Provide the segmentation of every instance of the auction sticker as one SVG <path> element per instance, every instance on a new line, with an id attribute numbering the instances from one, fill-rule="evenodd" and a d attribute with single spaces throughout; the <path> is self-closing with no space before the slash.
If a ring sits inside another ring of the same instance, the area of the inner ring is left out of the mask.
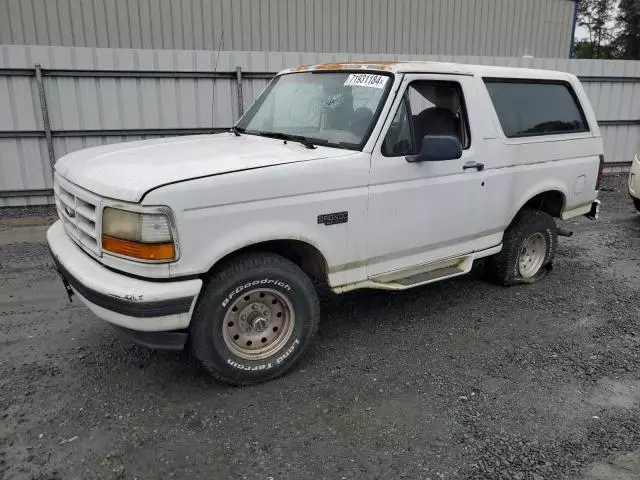
<path id="1" fill-rule="evenodd" d="M 350 74 L 344 84 L 346 86 L 360 86 L 377 88 L 382 89 L 385 85 L 389 77 L 385 75 L 367 74 Z"/>

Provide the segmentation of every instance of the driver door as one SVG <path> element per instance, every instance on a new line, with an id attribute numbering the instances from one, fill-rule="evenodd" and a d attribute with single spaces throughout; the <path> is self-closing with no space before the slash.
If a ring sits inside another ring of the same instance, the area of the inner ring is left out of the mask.
<path id="1" fill-rule="evenodd" d="M 501 232 L 492 238 L 482 228 L 484 173 L 479 165 L 483 163 L 480 133 L 474 126 L 478 121 L 473 92 L 476 88 L 473 76 L 457 75 L 414 74 L 406 75 L 372 154 L 367 232 L 368 254 L 367 274 L 369 278 L 396 273 L 399 278 L 416 267 L 465 254 L 499 244 Z M 454 160 L 409 162 L 406 156 L 418 154 L 423 134 L 457 135 L 463 146 L 462 157 Z"/>

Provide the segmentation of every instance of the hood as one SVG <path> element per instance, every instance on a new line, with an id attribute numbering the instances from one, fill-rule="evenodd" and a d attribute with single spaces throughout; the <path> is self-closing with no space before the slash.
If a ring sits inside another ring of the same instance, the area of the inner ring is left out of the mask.
<path id="1" fill-rule="evenodd" d="M 56 172 L 75 184 L 99 195 L 123 201 L 138 202 L 147 191 L 162 185 L 195 178 L 244 170 L 331 157 L 350 155 L 353 151 L 319 146 L 311 150 L 296 142 L 290 141 L 285 144 L 282 140 L 244 134 L 238 137 L 229 133 L 166 138 L 101 146 L 73 152 L 59 159 L 55 166 Z"/>

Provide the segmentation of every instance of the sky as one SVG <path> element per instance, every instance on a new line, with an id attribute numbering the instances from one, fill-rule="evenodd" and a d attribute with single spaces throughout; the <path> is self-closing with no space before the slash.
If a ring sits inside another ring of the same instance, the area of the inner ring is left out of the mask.
<path id="1" fill-rule="evenodd" d="M 588 29 L 577 24 L 575 36 L 576 40 L 583 40 L 588 38 Z M 612 28 L 615 26 L 615 18 L 617 17 L 618 11 L 617 2 L 611 16 L 612 20 L 608 24 L 609 27 Z"/>

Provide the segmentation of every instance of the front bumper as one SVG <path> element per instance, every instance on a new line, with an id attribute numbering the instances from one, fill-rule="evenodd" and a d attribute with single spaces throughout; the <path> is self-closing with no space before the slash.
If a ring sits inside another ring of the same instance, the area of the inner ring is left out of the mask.
<path id="1" fill-rule="evenodd" d="M 188 328 L 196 300 L 202 286 L 202 280 L 198 279 L 172 282 L 153 282 L 130 277 L 108 269 L 90 257 L 68 237 L 61 221 L 57 221 L 47 230 L 47 241 L 53 259 L 65 285 L 73 291 L 94 314 L 106 321 L 128 330 L 150 332 L 161 332 Z"/>

